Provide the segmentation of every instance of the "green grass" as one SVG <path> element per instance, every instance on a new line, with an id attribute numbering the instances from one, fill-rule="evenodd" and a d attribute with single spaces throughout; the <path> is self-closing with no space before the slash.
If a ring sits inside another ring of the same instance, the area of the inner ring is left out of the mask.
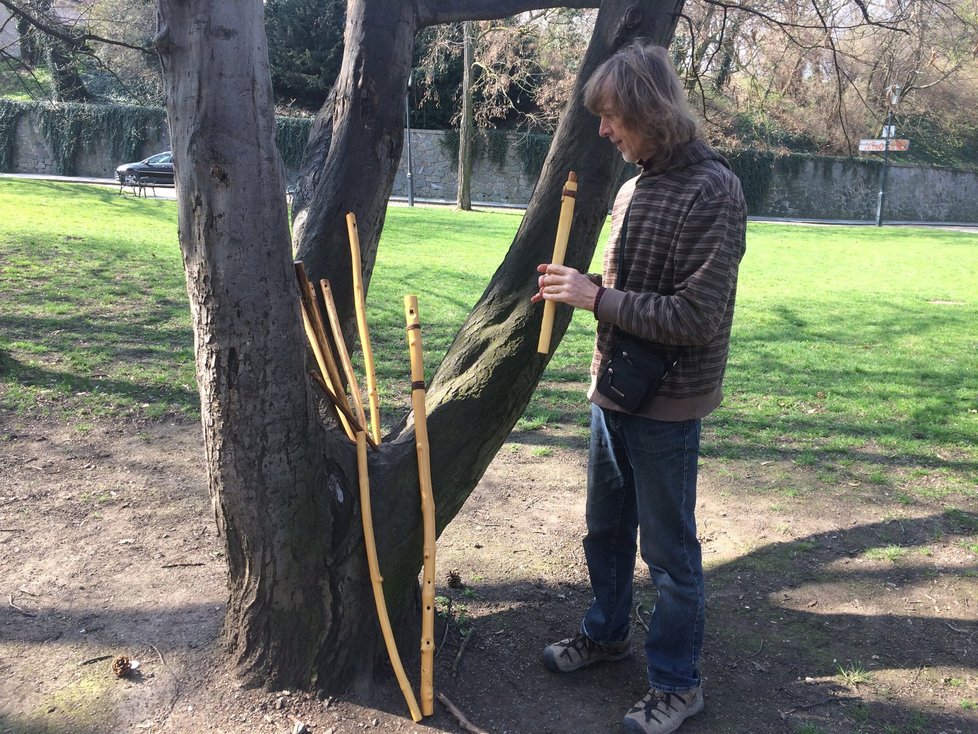
<path id="1" fill-rule="evenodd" d="M 2 179 L 0 183 L 0 408 L 25 414 L 126 415 L 196 414 L 199 408 L 194 378 L 192 336 L 180 254 L 176 239 L 174 202 L 141 200 L 117 195 L 116 189 Z"/>
<path id="2" fill-rule="evenodd" d="M 837 669 L 837 675 L 845 685 L 851 688 L 858 688 L 858 686 L 869 683 L 872 679 L 872 675 L 858 662 L 854 663 L 850 663 L 845 667 L 839 665 Z"/>
<path id="3" fill-rule="evenodd" d="M 889 545 L 884 547 L 871 548 L 864 552 L 863 556 L 869 560 L 887 560 L 894 563 L 903 558 L 908 554 L 908 549 L 894 545 Z"/>
<path id="4" fill-rule="evenodd" d="M 739 282 L 738 303 L 724 405 L 706 423 L 705 459 L 787 460 L 816 479 L 814 487 L 847 486 L 856 492 L 889 493 L 901 504 L 944 498 L 953 493 L 978 497 L 978 273 L 978 234 L 921 228 L 836 227 L 751 223 Z M 115 190 L 68 184 L 0 179 L 0 409 L 22 415 L 197 415 L 190 319 L 176 234 L 174 202 L 118 196 Z M 392 426 L 408 408 L 407 359 L 403 328 L 403 295 L 418 294 L 427 374 L 429 380 L 456 332 L 501 261 L 521 221 L 522 212 L 456 212 L 449 208 L 391 207 L 367 300 L 385 423 Z M 577 312 L 518 428 L 527 431 L 557 424 L 579 427 L 586 416 L 585 391 L 595 322 L 589 313 Z M 978 522 L 971 513 L 960 513 L 961 524 Z"/>

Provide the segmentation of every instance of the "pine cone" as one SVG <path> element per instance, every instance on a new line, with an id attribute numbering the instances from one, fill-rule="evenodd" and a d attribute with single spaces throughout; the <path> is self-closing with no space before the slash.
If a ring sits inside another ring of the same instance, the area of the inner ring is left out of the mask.
<path id="1" fill-rule="evenodd" d="M 111 667 L 112 671 L 117 677 L 122 678 L 126 677 L 132 672 L 132 664 L 130 658 L 121 654 L 113 660 Z"/>

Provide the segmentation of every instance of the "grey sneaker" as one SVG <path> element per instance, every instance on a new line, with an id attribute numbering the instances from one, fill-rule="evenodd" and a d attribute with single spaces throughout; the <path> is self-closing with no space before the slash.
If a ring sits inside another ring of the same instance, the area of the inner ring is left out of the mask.
<path id="1" fill-rule="evenodd" d="M 650 689 L 644 698 L 633 706 L 623 719 L 624 731 L 634 734 L 667 734 L 678 729 L 686 719 L 702 711 L 705 705 L 700 687 L 680 693 L 671 693 Z"/>
<path id="2" fill-rule="evenodd" d="M 546 647 L 543 654 L 544 665 L 554 673 L 565 673 L 574 671 L 602 661 L 617 661 L 627 658 L 630 654 L 629 638 L 619 642 L 602 645 L 592 640 L 581 632 L 574 636 L 554 643 Z"/>

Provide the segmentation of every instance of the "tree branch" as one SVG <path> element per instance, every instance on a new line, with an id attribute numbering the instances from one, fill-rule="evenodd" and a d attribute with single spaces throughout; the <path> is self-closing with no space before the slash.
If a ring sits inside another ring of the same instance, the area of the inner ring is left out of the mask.
<path id="1" fill-rule="evenodd" d="M 4 6 L 14 15 L 24 20 L 44 34 L 57 39 L 77 50 L 84 50 L 88 42 L 92 41 L 152 54 L 153 50 L 144 46 L 133 45 L 123 41 L 109 39 L 95 34 L 85 33 L 71 33 L 63 30 L 57 20 L 37 16 L 22 8 L 10 0 L 0 0 L 0 5 Z"/>
<path id="2" fill-rule="evenodd" d="M 498 0 L 489 4 L 484 0 L 456 0 L 452 2 L 444 2 L 440 0 L 418 0 L 417 13 L 419 27 L 471 20 L 488 20 L 508 17 L 527 11 L 554 8 L 595 8 L 600 6 L 600 0 Z"/>
<path id="3" fill-rule="evenodd" d="M 779 19 L 753 6 L 747 4 L 726 2 L 722 0 L 703 0 L 705 3 L 723 8 L 750 14 L 762 19 L 778 27 L 787 33 L 787 29 L 812 30 L 823 30 L 826 26 L 812 23 L 801 23 Z M 849 30 L 871 26 L 909 35 L 909 31 L 891 23 L 872 20 L 865 17 L 864 22 L 834 25 L 831 27 L 836 30 Z"/>

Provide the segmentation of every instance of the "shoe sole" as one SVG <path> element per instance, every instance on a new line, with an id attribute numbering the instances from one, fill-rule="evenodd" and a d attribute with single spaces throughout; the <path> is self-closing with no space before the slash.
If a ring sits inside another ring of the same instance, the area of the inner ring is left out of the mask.
<path id="1" fill-rule="evenodd" d="M 568 673 L 583 669 L 602 662 L 615 662 L 623 660 L 631 656 L 631 651 L 627 650 L 619 654 L 606 656 L 588 663 L 584 663 L 572 668 L 561 668 L 553 652 L 549 648 L 544 650 L 543 659 L 545 667 L 552 672 L 557 673 Z"/>

